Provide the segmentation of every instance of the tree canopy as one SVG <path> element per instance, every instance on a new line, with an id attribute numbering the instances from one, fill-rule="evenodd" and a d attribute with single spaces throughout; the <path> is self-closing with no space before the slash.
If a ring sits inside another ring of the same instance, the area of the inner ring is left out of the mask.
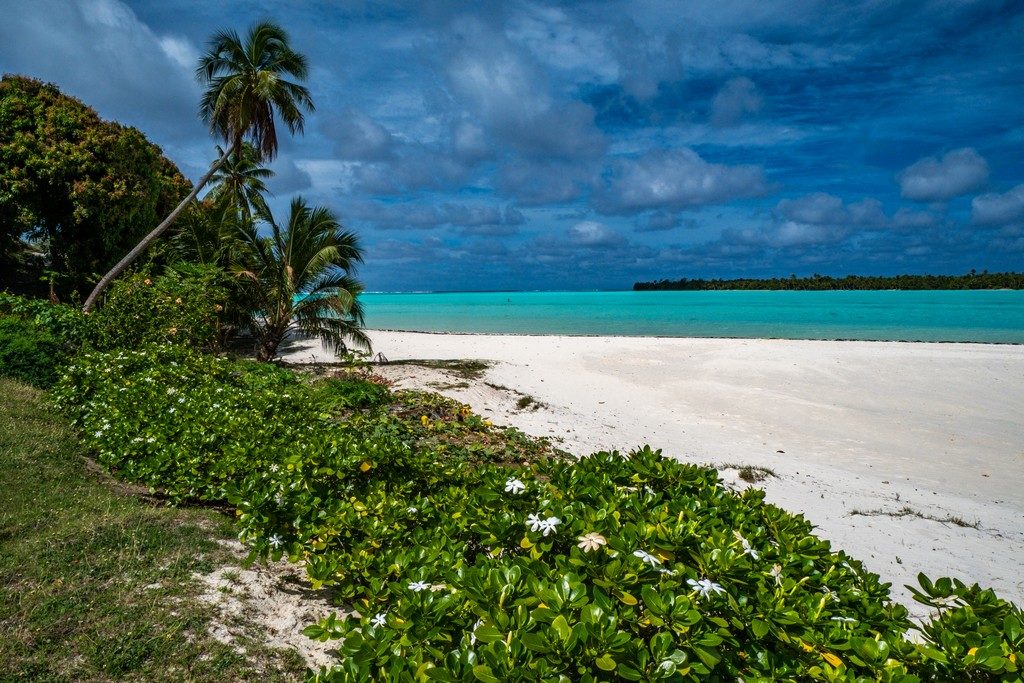
<path id="1" fill-rule="evenodd" d="M 190 191 L 190 183 L 160 149 L 136 129 L 101 119 L 93 109 L 60 91 L 56 86 L 23 76 L 5 75 L 0 82 L 0 247 L 5 265 L 14 261 L 22 249 L 21 238 L 36 241 L 48 264 L 35 264 L 39 275 L 44 267 L 57 273 L 58 291 L 62 294 L 87 290 L 90 277 L 109 268 Z"/>

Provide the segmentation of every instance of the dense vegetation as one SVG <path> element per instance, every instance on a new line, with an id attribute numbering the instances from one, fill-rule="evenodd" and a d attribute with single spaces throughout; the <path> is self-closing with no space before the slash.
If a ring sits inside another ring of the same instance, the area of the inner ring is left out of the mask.
<path id="1" fill-rule="evenodd" d="M 815 274 L 811 277 L 799 278 L 793 275 L 788 278 L 754 279 L 750 278 L 728 279 L 693 279 L 665 280 L 633 283 L 633 291 L 685 290 L 690 291 L 719 290 L 966 290 L 989 289 L 1024 289 L 1024 273 L 989 273 L 985 271 L 979 273 L 972 271 L 964 275 L 925 275 L 861 276 L 851 275 L 839 278 Z"/>
<path id="2" fill-rule="evenodd" d="M 0 288 L 11 287 L 32 291 L 43 277 L 50 281 L 52 293 L 62 298 L 88 290 L 90 277 L 109 268 L 190 190 L 190 183 L 139 130 L 100 119 L 96 112 L 78 100 L 62 94 L 55 86 L 20 76 L 6 75 L 0 82 Z"/>
<path id="3" fill-rule="evenodd" d="M 121 477 L 144 484 L 176 501 L 228 501 L 237 509 L 238 531 L 255 556 L 301 561 L 314 587 L 328 587 L 353 617 L 332 617 L 306 630 L 313 638 L 341 638 L 339 665 L 318 674 L 320 680 L 736 680 L 1016 680 L 1024 643 L 1021 611 L 977 586 L 923 579 L 919 598 L 940 611 L 914 641 L 906 639 L 907 612 L 888 600 L 888 588 L 853 559 L 814 536 L 807 521 L 766 504 L 759 490 L 736 493 L 723 486 L 713 470 L 684 465 L 647 448 L 569 461 L 498 430 L 458 405 L 442 402 L 402 410 L 403 400 L 364 374 L 317 380 L 271 366 L 195 354 L 178 346 L 149 346 L 137 350 L 80 353 L 54 392 L 59 406 L 69 414 L 100 461 Z"/>

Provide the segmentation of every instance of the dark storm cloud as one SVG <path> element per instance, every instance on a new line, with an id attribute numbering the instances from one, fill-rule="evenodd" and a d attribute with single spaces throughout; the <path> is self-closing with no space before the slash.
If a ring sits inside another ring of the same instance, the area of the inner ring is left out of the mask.
<path id="1" fill-rule="evenodd" d="M 329 205 L 362 234 L 369 253 L 363 274 L 370 289 L 449 289 L 628 286 L 635 278 L 907 270 L 1007 269 L 1018 264 L 1024 238 L 1024 142 L 1018 113 L 1024 109 L 1024 7 L 1010 1 L 828 2 L 824 0 L 554 3 L 512 1 L 505 3 L 284 3 L 262 0 L 198 3 L 181 0 L 40 0 L 7 4 L 0 26 L 0 69 L 50 80 L 109 117 L 139 127 L 194 179 L 210 163 L 214 141 L 195 117 L 200 92 L 191 71 L 211 32 L 224 26 L 242 31 L 257 18 L 279 20 L 313 65 L 309 85 L 317 106 L 302 137 L 283 136 L 271 183 L 274 211 L 283 211 L 294 192 Z"/>

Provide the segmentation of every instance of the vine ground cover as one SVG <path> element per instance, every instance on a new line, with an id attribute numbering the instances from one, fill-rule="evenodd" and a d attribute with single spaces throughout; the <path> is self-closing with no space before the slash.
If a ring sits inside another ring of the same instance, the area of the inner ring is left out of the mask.
<path id="1" fill-rule="evenodd" d="M 142 350 L 80 356 L 54 393 L 103 463 L 123 476 L 163 491 L 173 500 L 228 501 L 236 507 L 239 534 L 257 556 L 302 562 L 314 587 L 327 586 L 361 617 L 326 620 L 307 629 L 312 638 L 341 639 L 339 665 L 316 674 L 322 680 L 746 680 L 1017 680 L 1022 644 L 1021 611 L 978 587 L 923 579 L 919 599 L 941 610 L 941 616 L 923 627 L 923 643 L 906 640 L 906 609 L 889 601 L 888 588 L 856 561 L 816 537 L 807 521 L 767 504 L 757 489 L 737 494 L 723 487 L 713 470 L 684 465 L 645 448 L 628 454 L 599 453 L 575 463 L 525 450 L 512 459 L 502 453 L 516 439 L 480 446 L 501 432 L 467 410 L 440 399 L 434 409 L 360 385 L 360 380 L 314 381 L 276 368 L 201 356 L 171 347 L 148 347 Z"/>

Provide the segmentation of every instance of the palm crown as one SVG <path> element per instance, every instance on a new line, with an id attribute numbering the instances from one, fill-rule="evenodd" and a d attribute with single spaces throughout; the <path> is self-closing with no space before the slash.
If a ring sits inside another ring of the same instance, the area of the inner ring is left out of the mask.
<path id="1" fill-rule="evenodd" d="M 362 331 L 363 311 L 357 297 L 364 287 L 353 275 L 356 264 L 362 262 L 362 254 L 357 235 L 343 228 L 334 213 L 324 207 L 309 207 L 302 198 L 292 200 L 288 223 L 283 229 L 268 213 L 264 217 L 270 225 L 270 237 L 261 237 L 252 223 L 243 227 L 243 239 L 251 252 L 247 275 L 252 283 L 254 309 L 251 327 L 258 336 L 257 358 L 263 361 L 273 357 L 280 342 L 294 329 L 306 335 L 319 337 L 340 353 L 345 351 L 348 343 L 364 349 L 370 349 L 370 341 Z"/>
<path id="2" fill-rule="evenodd" d="M 302 131 L 304 123 L 303 109 L 311 112 L 314 108 L 308 89 L 287 78 L 302 80 L 308 75 L 308 63 L 306 58 L 289 47 L 287 33 L 272 22 L 260 22 L 251 27 L 244 43 L 236 32 L 227 30 L 215 34 L 196 71 L 196 78 L 207 87 L 200 104 L 200 117 L 218 135 L 236 150 L 240 149 L 243 137 L 251 140 L 261 159 L 268 160 L 276 156 L 278 146 L 275 125 L 275 111 L 293 134 Z"/>
<path id="3" fill-rule="evenodd" d="M 208 196 L 218 203 L 223 203 L 234 209 L 240 217 L 247 220 L 254 214 L 261 215 L 268 211 L 263 195 L 269 193 L 264 181 L 274 176 L 274 172 L 261 165 L 259 152 L 246 141 L 235 155 L 228 157 L 215 173 L 212 180 L 215 185 Z M 224 150 L 217 145 L 218 156 L 224 156 Z"/>

